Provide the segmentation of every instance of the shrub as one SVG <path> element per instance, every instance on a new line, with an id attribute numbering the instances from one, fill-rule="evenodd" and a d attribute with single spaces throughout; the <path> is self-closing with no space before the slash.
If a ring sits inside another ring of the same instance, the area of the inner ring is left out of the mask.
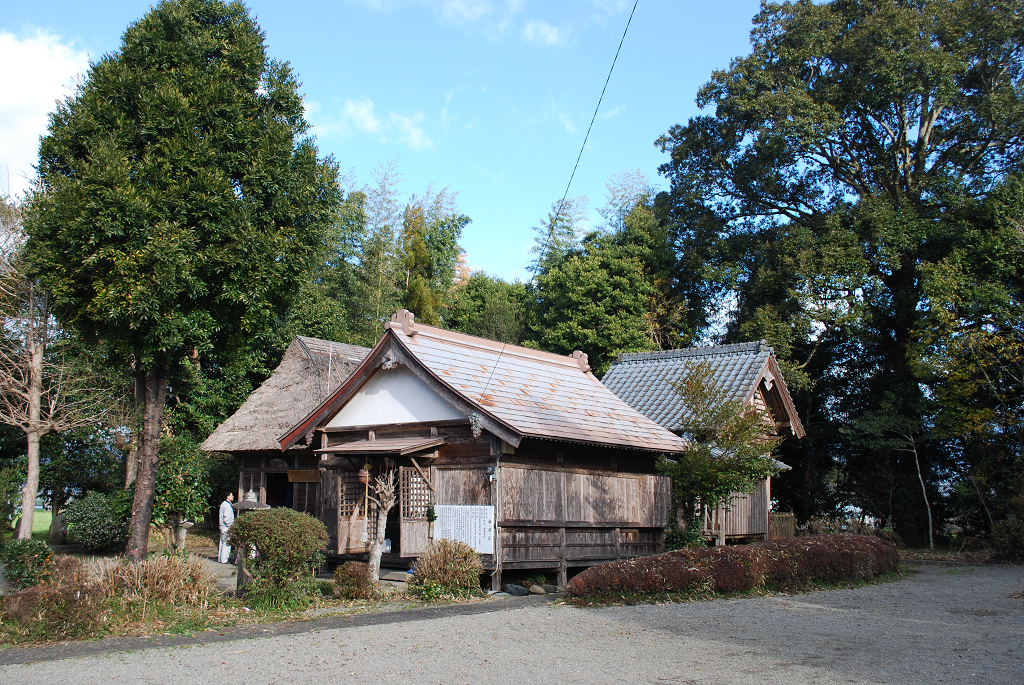
<path id="1" fill-rule="evenodd" d="M 991 536 L 991 546 L 993 550 L 993 560 L 1001 562 L 1020 564 L 1024 564 L 1024 522 L 1012 515 L 1011 517 L 994 525 Z"/>
<path id="2" fill-rule="evenodd" d="M 0 638 L 8 642 L 13 636 L 23 640 L 47 639 L 56 640 L 80 637 L 93 637 L 107 631 L 108 625 L 105 607 L 105 592 L 102 583 L 92 576 L 78 559 L 66 556 L 56 556 L 51 581 L 28 588 L 0 598 Z"/>
<path id="3" fill-rule="evenodd" d="M 246 598 L 251 604 L 270 608 L 280 608 L 306 597 L 313 589 L 313 582 L 316 570 L 324 561 L 323 550 L 328 539 L 324 524 L 311 516 L 288 508 L 275 508 L 270 510 L 254 511 L 241 514 L 229 531 L 230 544 L 243 553 L 247 550 L 255 550 L 257 556 L 246 563 L 254 579 L 246 588 Z"/>
<path id="4" fill-rule="evenodd" d="M 126 544 L 129 530 L 128 523 L 131 507 L 131 491 L 124 490 L 108 496 L 98 492 L 88 492 L 82 497 L 71 502 L 64 511 L 65 520 L 68 524 L 69 536 L 81 544 L 84 550 L 94 552 L 121 551 Z"/>
<path id="5" fill-rule="evenodd" d="M 349 561 L 336 569 L 333 578 L 334 594 L 345 599 L 370 599 L 374 594 L 374 589 L 370 581 L 368 565 L 362 562 Z"/>
<path id="6" fill-rule="evenodd" d="M 3 577 L 15 588 L 19 589 L 44 583 L 50 582 L 54 569 L 54 560 L 52 552 L 42 540 L 28 540 L 16 540 L 6 544 L 0 557 L 4 565 Z"/>
<path id="7" fill-rule="evenodd" d="M 698 594 L 711 591 L 727 593 L 746 591 L 767 585 L 782 588 L 796 587 L 817 581 L 866 580 L 897 569 L 899 560 L 896 546 L 875 536 L 853 535 L 822 535 L 775 540 L 742 546 L 679 550 L 652 556 L 595 566 L 574 577 L 569 584 L 569 593 L 573 596 L 671 594 Z"/>
<path id="8" fill-rule="evenodd" d="M 467 544 L 458 540 L 441 539 L 428 544 L 416 563 L 414 574 L 414 584 L 422 586 L 429 582 L 455 593 L 463 593 L 480 589 L 480 575 L 483 571 L 482 563 L 479 555 Z"/>
<path id="9" fill-rule="evenodd" d="M 199 559 L 171 555 L 161 558 L 155 558 L 137 562 L 130 561 L 108 567 L 104 574 L 105 593 L 108 598 L 117 599 L 123 607 L 131 607 L 138 603 L 167 606 L 190 613 L 205 612 L 217 591 L 214 578 L 206 573 Z"/>

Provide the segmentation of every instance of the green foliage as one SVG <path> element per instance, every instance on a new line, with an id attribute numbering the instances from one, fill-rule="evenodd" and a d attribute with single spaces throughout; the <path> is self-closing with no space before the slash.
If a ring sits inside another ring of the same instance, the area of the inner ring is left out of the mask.
<path id="1" fill-rule="evenodd" d="M 697 104 L 707 112 L 669 130 L 658 142 L 672 157 L 661 169 L 672 189 L 657 198 L 656 207 L 680 259 L 673 272 L 676 292 L 686 297 L 690 311 L 731 312 L 727 340 L 767 338 L 775 347 L 808 425 L 808 438 L 783 445 L 783 458 L 795 471 L 774 483 L 773 494 L 802 518 L 850 504 L 881 516 L 878 494 L 895 478 L 894 510 L 907 513 L 902 530 L 923 534 L 922 507 L 913 508 L 916 469 L 909 459 L 897 460 L 887 475 L 879 465 L 888 455 L 876 446 L 852 444 L 838 429 L 875 408 L 882 393 L 891 392 L 899 417 L 924 427 L 930 387 L 945 371 L 923 363 L 920 340 L 930 334 L 932 298 L 945 299 L 947 288 L 928 288 L 930 271 L 960 250 L 1004 273 L 1009 264 L 988 250 L 973 216 L 976 206 L 1024 160 L 1024 102 L 1020 8 L 1015 2 L 983 6 L 959 0 L 856 2 L 766 3 L 755 19 L 750 53 L 717 72 L 699 92 Z M 945 470 L 970 471 L 954 463 L 963 446 L 942 444 L 940 434 L 923 441 L 922 462 L 935 490 Z M 967 279 L 985 280 L 979 270 Z"/>
<path id="2" fill-rule="evenodd" d="M 480 591 L 480 576 L 483 572 L 482 562 L 479 555 L 467 544 L 458 540 L 441 539 L 429 542 L 416 562 L 410 591 L 427 600 L 437 599 L 442 594 L 452 595 L 465 594 Z"/>
<path id="3" fill-rule="evenodd" d="M 242 554 L 255 549 L 256 557 L 247 562 L 253 576 L 252 593 L 268 606 L 274 606 L 283 601 L 292 601 L 284 598 L 293 596 L 298 602 L 309 593 L 316 570 L 324 563 L 323 550 L 328 539 L 324 523 L 310 516 L 287 508 L 243 512 L 229 530 L 230 544 Z"/>
<path id="4" fill-rule="evenodd" d="M 687 306 L 673 291 L 670 272 L 674 259 L 665 228 L 655 216 L 646 187 L 624 192 L 611 186 L 609 206 L 602 211 L 613 230 L 594 232 L 579 238 L 576 224 L 582 220 L 584 209 L 577 201 L 559 212 L 556 204 L 545 223 L 539 228 L 535 252 L 539 255 L 534 263 L 533 304 L 529 317 L 530 330 L 524 344 L 562 354 L 569 354 L 578 349 L 588 354 L 590 365 L 598 377 L 606 371 L 617 353 L 679 347 L 692 338 L 686 331 Z"/>
<path id="5" fill-rule="evenodd" d="M 10 530 L 21 503 L 21 488 L 25 479 L 24 472 L 12 464 L 0 468 L 0 534 Z"/>
<path id="6" fill-rule="evenodd" d="M 335 595 L 348 600 L 369 599 L 374 596 L 374 587 L 370 581 L 368 565 L 364 562 L 348 561 L 336 568 L 332 580 Z"/>
<path id="7" fill-rule="evenodd" d="M 687 448 L 673 459 L 661 458 L 658 465 L 661 472 L 671 477 L 674 498 L 680 510 L 689 516 L 684 529 L 688 531 L 699 531 L 701 511 L 727 504 L 734 493 L 751 493 L 758 481 L 776 473 L 777 469 L 772 453 L 780 440 L 768 437 L 775 428 L 769 417 L 728 397 L 728 392 L 716 383 L 713 368 L 706 362 L 690 364 L 675 386 L 684 408 L 680 423 Z M 694 533 L 685 533 L 686 542 L 694 539 Z"/>
<path id="8" fill-rule="evenodd" d="M 39 540 L 26 539 L 12 541 L 6 544 L 0 553 L 0 560 L 4 565 L 3 576 L 14 588 L 19 589 L 49 582 L 53 575 L 55 566 L 53 554 L 47 545 Z"/>
<path id="9" fill-rule="evenodd" d="M 121 490 L 111 495 L 106 495 L 93 491 L 88 492 L 83 496 L 72 501 L 64 511 L 70 537 L 81 545 L 84 551 L 97 552 L 121 551 L 126 543 L 128 534 L 128 521 L 131 511 L 133 490 Z"/>
<path id="10" fill-rule="evenodd" d="M 991 535 L 991 545 L 994 559 L 1005 563 L 1024 564 L 1024 521 L 1013 515 L 995 525 Z"/>
<path id="11" fill-rule="evenodd" d="M 456 286 L 446 318 L 446 324 L 453 330 L 493 340 L 514 344 L 520 344 L 525 328 L 529 305 L 529 294 L 527 286 L 519 282 L 509 283 L 481 272 L 475 272 Z"/>
<path id="12" fill-rule="evenodd" d="M 85 427 L 62 433 L 52 433 L 41 440 L 40 494 L 55 513 L 59 513 L 72 498 L 81 496 L 88 491 L 111 493 L 123 487 L 125 450 L 119 444 L 119 437 L 123 442 L 123 434 L 113 433 L 103 427 Z"/>
<path id="13" fill-rule="evenodd" d="M 339 198 L 334 161 L 320 159 L 307 131 L 297 80 L 287 65 L 268 59 L 261 31 L 241 3 L 225 4 L 216 0 L 166 0 L 128 28 L 119 49 L 94 62 L 74 95 L 58 105 L 40 149 L 40 177 L 47 191 L 38 195 L 26 222 L 28 260 L 79 329 L 105 341 L 122 360 L 134 355 L 140 368 L 148 370 L 192 352 L 229 359 L 246 353 L 267 335 L 315 258 Z"/>
<path id="14" fill-rule="evenodd" d="M 163 437 L 161 444 L 161 457 L 158 467 L 153 516 L 154 523 L 168 523 L 186 520 L 201 520 L 207 510 L 211 491 L 208 479 L 210 461 L 208 455 L 199 449 L 199 443 L 189 436 Z"/>

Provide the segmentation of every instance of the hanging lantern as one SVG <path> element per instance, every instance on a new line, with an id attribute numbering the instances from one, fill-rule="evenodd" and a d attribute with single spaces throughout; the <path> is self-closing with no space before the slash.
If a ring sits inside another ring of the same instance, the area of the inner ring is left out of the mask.
<path id="1" fill-rule="evenodd" d="M 360 484 L 367 484 L 369 479 L 369 473 L 367 469 L 363 468 L 358 471 L 358 480 Z"/>

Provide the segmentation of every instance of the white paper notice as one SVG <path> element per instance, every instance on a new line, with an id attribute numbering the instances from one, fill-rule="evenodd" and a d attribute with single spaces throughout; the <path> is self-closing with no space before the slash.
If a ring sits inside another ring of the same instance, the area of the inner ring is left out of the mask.
<path id="1" fill-rule="evenodd" d="M 435 539 L 452 539 L 461 541 L 469 545 L 479 554 L 494 554 L 494 506 L 444 505 L 435 505 L 436 517 L 434 535 Z"/>

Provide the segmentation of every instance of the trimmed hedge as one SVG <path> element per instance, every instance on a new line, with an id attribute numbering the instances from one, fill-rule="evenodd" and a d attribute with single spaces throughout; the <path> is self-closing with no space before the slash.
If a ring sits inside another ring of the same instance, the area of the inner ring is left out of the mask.
<path id="1" fill-rule="evenodd" d="M 635 595 L 640 594 L 693 594 L 717 592 L 725 593 L 740 592 L 767 586 L 783 589 L 802 586 L 815 581 L 867 580 L 898 569 L 899 557 L 895 544 L 873 536 L 835 534 L 773 540 L 743 546 L 683 549 L 662 554 L 595 566 L 572 578 L 568 586 L 569 594 L 579 597 L 607 594 Z"/>

